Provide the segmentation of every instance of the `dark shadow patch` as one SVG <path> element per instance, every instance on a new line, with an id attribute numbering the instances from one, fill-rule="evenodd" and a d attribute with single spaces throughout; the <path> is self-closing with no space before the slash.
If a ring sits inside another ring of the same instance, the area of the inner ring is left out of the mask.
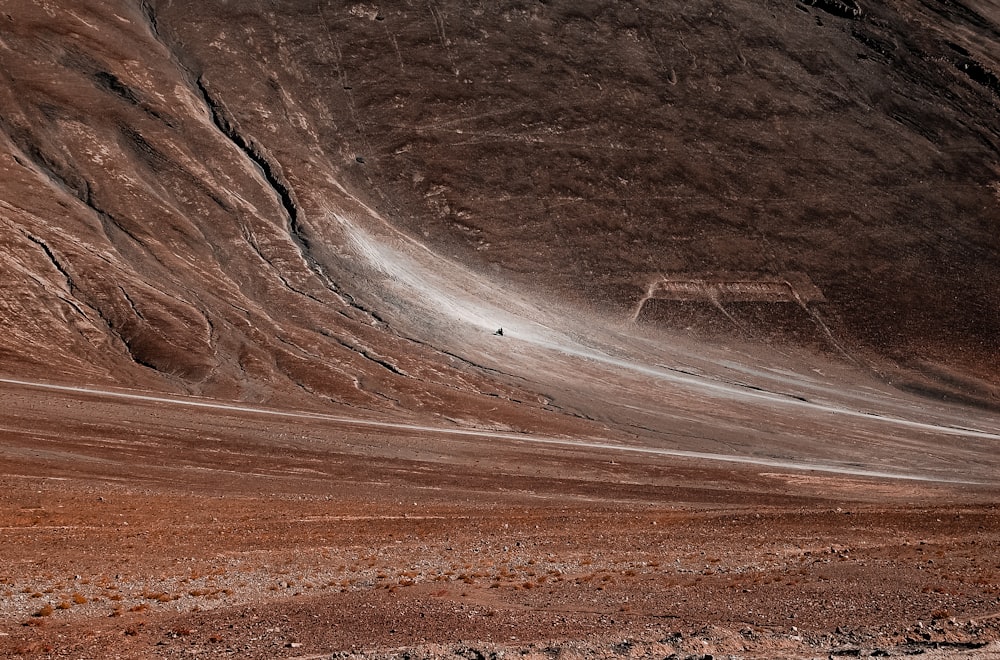
<path id="1" fill-rule="evenodd" d="M 168 157 L 166 156 L 147 141 L 140 133 L 131 127 L 126 125 L 119 125 L 119 132 L 124 139 L 126 148 L 134 154 L 154 172 L 162 172 L 167 169 L 170 164 Z"/>
<path id="2" fill-rule="evenodd" d="M 925 0 L 922 4 L 932 12 L 950 22 L 968 24 L 980 30 L 984 30 L 996 35 L 996 30 L 993 24 L 983 16 L 960 3 L 953 0 Z"/>
<path id="3" fill-rule="evenodd" d="M 896 48 L 896 44 L 888 41 L 879 39 L 861 30 L 856 29 L 852 31 L 852 37 L 867 48 L 872 51 L 887 59 L 891 59 Z"/>
<path id="4" fill-rule="evenodd" d="M 855 0 L 801 0 L 801 4 L 812 6 L 834 16 L 853 20 L 860 17 L 862 12 L 860 7 Z"/>
<path id="5" fill-rule="evenodd" d="M 955 67 L 974 82 L 987 89 L 996 96 L 1000 97 L 1000 78 L 992 71 L 976 60 L 971 58 L 963 58 L 955 62 Z"/>
<path id="6" fill-rule="evenodd" d="M 138 94 L 130 87 L 121 81 L 118 77 L 111 73 L 104 71 L 100 71 L 92 75 L 94 81 L 98 87 L 124 100 L 133 105 L 138 106 L 142 103 Z"/>
<path id="7" fill-rule="evenodd" d="M 960 45 L 949 41 L 945 42 L 946 46 L 961 55 L 965 57 L 972 57 L 969 51 Z"/>

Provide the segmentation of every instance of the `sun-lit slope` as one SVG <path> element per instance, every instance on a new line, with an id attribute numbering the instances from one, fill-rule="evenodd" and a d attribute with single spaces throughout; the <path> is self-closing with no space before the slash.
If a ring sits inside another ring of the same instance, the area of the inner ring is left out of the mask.
<path id="1" fill-rule="evenodd" d="M 5 3 L 0 48 L 0 163 L 4 285 L 0 291 L 4 320 L 0 349 L 4 375 L 67 382 L 113 383 L 239 399 L 312 405 L 331 402 L 404 414 L 477 412 L 477 422 L 489 425 L 530 424 L 542 403 L 516 387 L 490 381 L 481 370 L 395 333 L 325 274 L 301 229 L 295 194 L 265 143 L 242 135 L 199 75 L 185 69 L 159 41 L 146 8 L 136 3 L 98 1 L 79 3 Z"/>
<path id="2" fill-rule="evenodd" d="M 323 263 L 338 261 L 319 244 L 340 240 L 323 216 L 332 177 L 413 236 L 495 278 L 607 310 L 618 318 L 705 337 L 731 336 L 808 345 L 828 352 L 877 353 L 925 372 L 930 380 L 911 383 L 930 392 L 945 385 L 990 399 L 990 387 L 961 374 L 996 382 L 1000 331 L 1000 216 L 997 199 L 998 66 L 989 7 L 911 1 L 859 8 L 852 2 L 555 2 L 375 4 L 153 2 L 161 33 L 210 91 L 283 164 Z M 751 287 L 786 277 L 804 277 L 819 297 L 798 303 L 748 293 L 722 301 L 646 295 L 663 281 L 707 279 Z"/>
<path id="3" fill-rule="evenodd" d="M 19 2 L 4 34 L 3 120 L 6 176 L 4 217 L 9 235 L 20 239 L 20 250 L 7 256 L 13 263 L 44 262 L 36 277 L 12 279 L 4 291 L 13 298 L 19 287 L 41 280 L 36 292 L 20 296 L 22 307 L 10 323 L 29 327 L 53 314 L 55 291 L 62 289 L 75 303 L 64 313 L 72 323 L 85 323 L 98 329 L 96 371 L 114 370 L 126 381 L 144 377 L 143 370 L 122 367 L 124 357 L 190 384 L 215 378 L 232 381 L 238 366 L 222 364 L 226 357 L 216 346 L 230 341 L 230 328 L 262 325 L 264 315 L 247 303 L 282 288 L 278 277 L 296 277 L 299 257 L 280 224 L 281 209 L 249 165 L 212 128 L 199 101 L 163 50 L 157 48 L 135 8 L 107 5 L 47 8 Z M 33 342 L 11 342 L 11 355 L 55 372 L 80 369 L 73 357 L 90 358 L 88 336 L 71 333 L 61 341 L 45 333 L 29 331 Z M 69 354 L 51 364 L 53 346 L 67 347 Z M 246 368 L 252 369 L 255 351 L 247 341 Z"/>
<path id="4" fill-rule="evenodd" d="M 710 239 L 729 194 L 705 187 L 698 193 L 704 216 L 681 241 L 672 214 L 635 221 L 657 235 L 629 246 L 579 206 L 604 198 L 599 186 L 616 185 L 626 161 L 609 160 L 586 196 L 555 196 L 539 174 L 529 176 L 520 202 L 511 194 L 515 170 L 499 170 L 513 144 L 530 147 L 549 175 L 579 175 L 590 153 L 631 154 L 683 135 L 621 111 L 627 89 L 657 89 L 622 75 L 644 59 L 609 49 L 599 84 L 615 90 L 604 105 L 578 106 L 576 113 L 593 113 L 589 136 L 572 149 L 526 132 L 499 99 L 475 121 L 499 122 L 491 138 L 468 136 L 476 151 L 463 151 L 459 126 L 433 144 L 396 143 L 404 135 L 427 134 L 426 121 L 453 122 L 471 112 L 447 95 L 472 84 L 454 73 L 475 59 L 448 30 L 447 12 L 434 4 L 392 33 L 392 17 L 364 7 L 94 2 L 10 8 L 12 28 L 3 34 L 2 139 L 5 306 L 8 331 L 0 338 L 6 378 L 103 387 L 112 384 L 259 402 L 282 410 L 343 404 L 340 414 L 414 423 L 426 430 L 459 425 L 505 431 L 531 431 L 531 443 L 569 437 L 594 448 L 627 444 L 632 452 L 847 472 L 992 483 L 1000 421 L 989 412 L 927 402 L 892 389 L 874 375 L 888 363 L 850 338 L 849 310 L 828 282 L 853 284 L 890 262 L 866 262 L 865 268 L 832 272 L 833 250 L 781 268 L 760 265 L 759 232 L 734 228 L 731 242 Z M 552 114 L 584 99 L 565 91 L 562 106 L 551 95 L 568 71 L 589 71 L 586 62 L 549 72 L 536 58 L 510 70 L 510 80 L 533 69 L 535 88 L 497 78 L 497 88 L 547 119 L 535 128 L 554 135 Z M 537 46 L 586 19 L 605 37 L 633 27 L 558 7 L 556 22 L 521 13 L 463 13 L 462 30 L 479 22 L 540 30 Z M 453 207 L 433 207 L 458 194 L 496 240 L 470 244 L 456 238 Z M 654 176 L 672 151 L 657 147 L 652 161 L 628 171 L 650 202 L 670 186 Z M 718 326 L 710 343 L 663 327 L 680 309 L 696 334 L 711 328 L 713 312 L 746 331 L 740 336 Z M 396 57 L 375 75 L 376 56 L 350 61 L 378 28 Z M 538 198 L 565 210 L 532 217 L 550 224 L 545 237 L 516 222 Z M 644 271 L 638 264 L 653 248 L 694 261 Z M 583 57 L 589 32 L 561 41 L 561 57 Z M 521 50 L 483 41 L 480 65 Z M 491 214 L 484 212 L 478 185 L 507 200 Z M 956 334 L 954 349 L 976 353 L 977 334 Z M 391 113 L 366 94 L 400 93 Z M 759 157 L 748 151 L 716 155 L 719 165 Z M 974 384 L 959 360 L 937 368 Z M 671 16 L 650 10 L 651 30 Z M 771 347 L 753 329 L 774 328 Z M 466 103 L 484 103 L 493 93 L 483 89 Z M 904 342 L 883 346 L 913 358 Z M 794 338 L 804 319 L 812 338 Z M 674 155 L 671 162 L 695 164 L 698 158 Z M 989 214 L 954 225 L 964 231 Z M 846 302 L 871 305 L 868 292 Z M 450 152 L 449 169 L 432 161 Z M 859 236 L 858 255 L 874 247 Z M 647 115 L 665 111 L 649 103 Z"/>

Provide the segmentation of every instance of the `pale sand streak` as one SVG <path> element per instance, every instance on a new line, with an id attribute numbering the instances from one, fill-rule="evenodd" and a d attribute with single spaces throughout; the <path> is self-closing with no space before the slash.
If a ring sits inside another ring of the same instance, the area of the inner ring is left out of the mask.
<path id="1" fill-rule="evenodd" d="M 706 460 L 798 470 L 805 470 L 865 477 L 977 485 L 984 483 L 931 476 L 868 470 L 845 466 L 692 451 L 622 445 L 603 441 L 570 439 L 472 429 L 459 429 L 355 418 L 299 411 L 287 411 L 230 403 L 189 399 L 71 386 L 4 378 L 0 378 L 0 383 L 54 391 L 69 392 L 112 398 L 160 403 L 172 405 L 291 418 L 310 419 L 348 425 L 407 431 L 418 431 L 444 435 L 470 437 L 484 437 L 536 444 L 581 448 Z"/>

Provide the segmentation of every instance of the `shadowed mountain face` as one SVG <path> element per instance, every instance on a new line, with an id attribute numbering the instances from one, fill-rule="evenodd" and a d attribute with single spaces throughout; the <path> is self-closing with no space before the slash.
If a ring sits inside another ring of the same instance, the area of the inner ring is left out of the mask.
<path id="1" fill-rule="evenodd" d="M 5 334 L 0 343 L 6 373 L 103 381 L 257 400 L 329 401 L 407 413 L 433 410 L 499 425 L 541 424 L 553 402 L 529 381 L 474 366 L 468 328 L 483 333 L 507 317 L 468 303 L 564 305 L 586 315 L 593 327 L 612 327 L 667 343 L 683 340 L 800 347 L 855 364 L 907 368 L 898 385 L 995 405 L 1000 349 L 1000 85 L 999 11 L 989 2 L 697 2 L 360 3 L 88 0 L 84 2 L 0 2 L 0 106 Z"/>

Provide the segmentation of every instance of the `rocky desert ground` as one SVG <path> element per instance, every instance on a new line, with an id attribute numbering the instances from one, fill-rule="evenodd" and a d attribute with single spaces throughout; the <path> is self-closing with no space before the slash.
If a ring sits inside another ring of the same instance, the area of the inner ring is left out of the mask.
<path id="1" fill-rule="evenodd" d="M 681 658 L 1000 657 L 1000 10 L 989 0 L 546 1 L 353 3 L 304 0 L 0 0 L 0 656 L 84 658 Z"/>
<path id="2" fill-rule="evenodd" d="M 613 446 L 542 445 L 487 431 L 451 435 L 423 429 L 369 427 L 308 413 L 295 418 L 269 411 L 191 409 L 189 399 L 142 401 L 5 384 L 1 537 L 3 552 L 0 650 L 31 657 L 535 657 L 845 657 L 876 654 L 990 658 L 1000 652 L 1000 522 L 995 485 L 856 476 L 826 471 L 646 455 Z"/>

